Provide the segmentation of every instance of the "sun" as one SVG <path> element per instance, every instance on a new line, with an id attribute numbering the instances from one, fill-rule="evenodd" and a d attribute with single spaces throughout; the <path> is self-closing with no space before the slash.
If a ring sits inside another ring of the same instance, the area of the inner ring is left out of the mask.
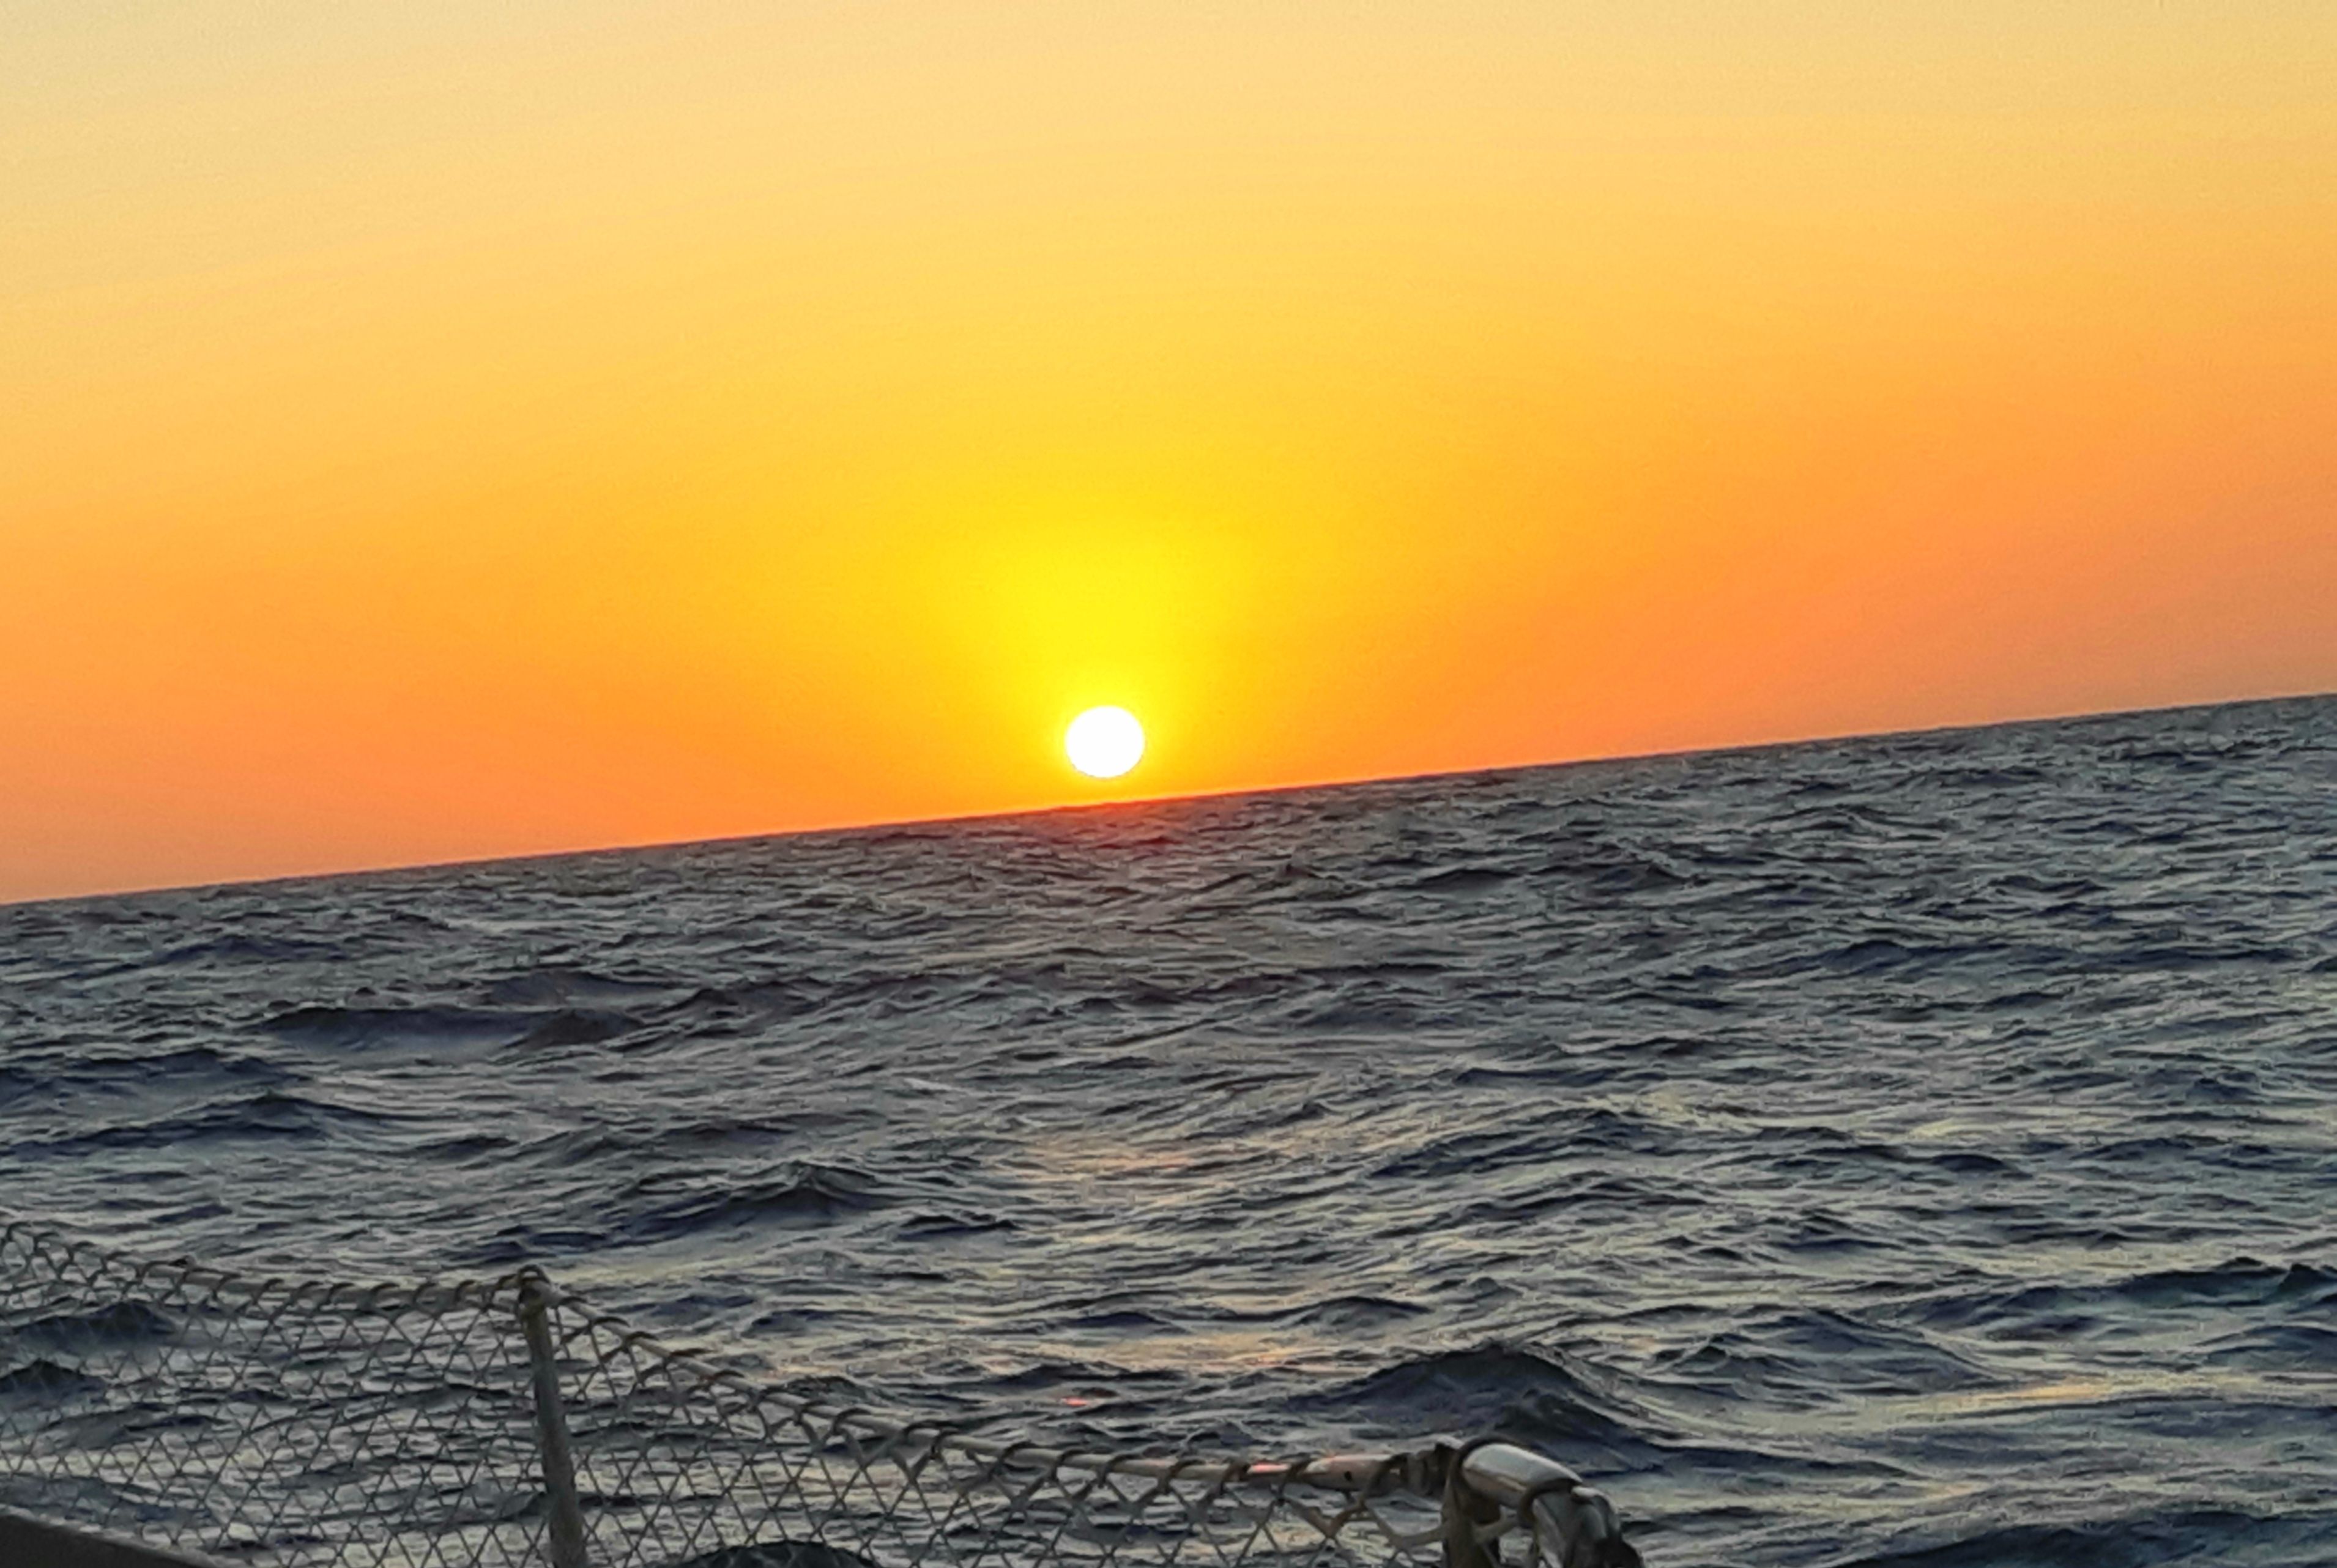
<path id="1" fill-rule="evenodd" d="M 1113 779 L 1127 773 L 1140 760 L 1146 745 L 1142 726 L 1129 710 L 1117 706 L 1101 706 L 1082 711 L 1071 723 L 1064 736 L 1064 748 L 1073 766 L 1080 772 L 1096 779 Z"/>

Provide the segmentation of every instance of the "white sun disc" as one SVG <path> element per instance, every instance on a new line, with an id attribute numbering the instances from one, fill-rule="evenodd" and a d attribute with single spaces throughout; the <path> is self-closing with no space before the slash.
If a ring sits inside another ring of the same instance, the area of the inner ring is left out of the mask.
<path id="1" fill-rule="evenodd" d="M 1132 769 L 1144 753 L 1145 739 L 1142 728 L 1133 714 L 1119 706 L 1101 706 L 1081 712 L 1071 722 L 1064 738 L 1065 750 L 1073 766 L 1083 774 L 1099 779 L 1117 778 Z"/>

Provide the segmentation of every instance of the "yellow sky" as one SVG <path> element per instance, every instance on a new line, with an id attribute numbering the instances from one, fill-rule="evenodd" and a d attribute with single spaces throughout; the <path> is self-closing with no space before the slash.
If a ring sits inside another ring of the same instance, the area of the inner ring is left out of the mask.
<path id="1" fill-rule="evenodd" d="M 2337 688 L 2337 8 L 2325 5 L 34 5 L 0 24 L 0 898 Z M 1096 701 L 1137 710 L 1153 746 L 1129 779 L 1097 786 L 1064 765 L 1061 725 Z"/>

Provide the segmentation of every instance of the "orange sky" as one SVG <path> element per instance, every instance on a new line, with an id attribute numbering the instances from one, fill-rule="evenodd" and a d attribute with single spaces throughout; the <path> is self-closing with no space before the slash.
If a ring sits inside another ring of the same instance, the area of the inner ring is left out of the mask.
<path id="1" fill-rule="evenodd" d="M 2337 688 L 2337 8 L 2326 4 L 85 4 L 31 0 L 0 30 L 0 899 Z M 1153 750 L 1127 780 L 1095 785 L 1063 762 L 1062 724 L 1096 701 L 1137 710 Z"/>

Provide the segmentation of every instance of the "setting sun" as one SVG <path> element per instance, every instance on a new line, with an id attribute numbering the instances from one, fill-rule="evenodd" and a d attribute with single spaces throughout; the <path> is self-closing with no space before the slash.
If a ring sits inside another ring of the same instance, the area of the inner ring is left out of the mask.
<path id="1" fill-rule="evenodd" d="M 1080 772 L 1097 779 L 1116 779 L 1130 770 L 1141 758 L 1145 746 L 1145 736 L 1138 720 L 1126 708 L 1105 706 L 1085 710 L 1073 720 L 1065 733 L 1064 747 L 1072 764 Z"/>

